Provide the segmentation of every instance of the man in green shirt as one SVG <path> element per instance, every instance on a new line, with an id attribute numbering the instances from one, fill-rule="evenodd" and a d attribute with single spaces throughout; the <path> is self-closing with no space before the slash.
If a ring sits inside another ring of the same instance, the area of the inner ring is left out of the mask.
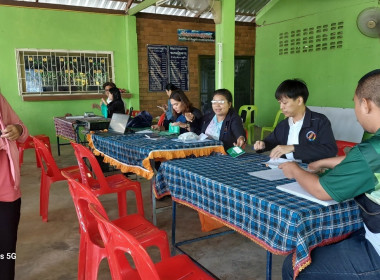
<path id="1" fill-rule="evenodd" d="M 340 202 L 352 198 L 359 204 L 364 224 L 364 228 L 354 233 L 348 238 L 338 243 L 314 249 L 311 253 L 312 264 L 299 273 L 298 280 L 311 279 L 315 280 L 342 279 L 346 280 L 353 279 L 380 279 L 380 69 L 369 72 L 360 79 L 354 95 L 355 113 L 359 122 L 365 130 L 371 133 L 376 133 L 373 137 L 357 145 L 345 156 L 323 159 L 309 164 L 309 169 L 317 171 L 327 168 L 332 170 L 321 176 L 307 172 L 300 168 L 297 164 L 293 162 L 280 165 L 286 177 L 295 179 L 303 188 L 316 197 L 322 200 L 329 200 L 333 199 Z M 283 267 L 283 279 L 293 279 L 292 258 L 290 254 L 285 261 Z"/>

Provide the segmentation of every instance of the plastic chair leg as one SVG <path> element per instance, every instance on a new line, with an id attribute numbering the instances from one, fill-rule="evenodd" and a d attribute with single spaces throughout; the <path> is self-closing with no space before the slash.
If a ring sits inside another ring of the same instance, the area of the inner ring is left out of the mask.
<path id="1" fill-rule="evenodd" d="M 169 244 L 167 237 L 167 236 L 163 231 L 162 234 L 160 236 L 161 241 L 157 242 L 156 243 L 159 249 L 160 250 L 161 260 L 163 260 L 171 257 L 171 255 L 170 251 L 169 246 L 166 245 Z"/>
<path id="2" fill-rule="evenodd" d="M 125 191 L 123 192 L 118 192 L 117 195 L 118 203 L 119 217 L 122 217 L 127 215 L 127 206 L 126 193 Z"/>
<path id="3" fill-rule="evenodd" d="M 36 164 L 38 168 L 41 168 L 41 162 L 40 162 L 37 150 L 35 149 Z"/>
<path id="4" fill-rule="evenodd" d="M 20 148 L 19 149 L 19 167 L 20 165 L 20 168 L 23 163 L 23 155 L 24 149 Z"/>
<path id="5" fill-rule="evenodd" d="M 86 259 L 86 244 L 85 235 L 81 233 L 81 228 L 79 228 L 80 234 L 81 234 L 80 239 L 79 253 L 78 262 L 78 280 L 83 280 L 87 279 L 85 277 Z"/>
<path id="6" fill-rule="evenodd" d="M 44 223 L 48 221 L 48 213 L 49 197 L 50 187 L 53 182 L 51 181 L 49 177 L 44 176 L 41 178 L 40 197 L 40 214 Z M 43 177 L 44 179 L 44 180 L 42 179 Z"/>
<path id="7" fill-rule="evenodd" d="M 45 174 L 41 174 L 40 191 L 40 215 L 42 218 L 44 208 L 43 207 L 44 196 L 45 186 L 44 188 L 46 179 L 44 175 Z"/>
<path id="8" fill-rule="evenodd" d="M 105 249 L 104 248 L 100 248 L 94 245 L 92 245 L 88 242 L 86 242 L 87 246 L 86 255 L 85 262 L 86 260 L 85 269 L 85 280 L 97 280 L 98 269 L 101 261 L 102 261 L 102 259 L 106 257 Z"/>

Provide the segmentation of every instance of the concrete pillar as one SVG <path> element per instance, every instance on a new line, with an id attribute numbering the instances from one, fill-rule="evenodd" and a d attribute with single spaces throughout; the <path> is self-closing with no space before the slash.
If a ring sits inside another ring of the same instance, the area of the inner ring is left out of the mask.
<path id="1" fill-rule="evenodd" d="M 215 70 L 216 68 L 215 87 L 216 89 L 225 88 L 229 90 L 234 94 L 234 78 L 235 34 L 235 1 L 227 0 L 221 0 L 221 21 L 218 25 L 217 23 L 215 28 L 216 32 L 215 37 L 216 37 L 215 44 Z"/>

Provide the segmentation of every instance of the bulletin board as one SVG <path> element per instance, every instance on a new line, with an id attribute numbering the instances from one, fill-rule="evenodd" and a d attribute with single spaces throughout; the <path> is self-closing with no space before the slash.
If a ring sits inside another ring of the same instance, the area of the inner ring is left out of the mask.
<path id="1" fill-rule="evenodd" d="M 189 91 L 189 82 L 188 59 L 188 47 L 184 46 L 151 45 L 148 45 L 147 49 L 148 57 L 149 81 L 149 91 L 153 92 L 156 91 L 164 91 L 167 84 L 171 83 L 185 91 Z"/>

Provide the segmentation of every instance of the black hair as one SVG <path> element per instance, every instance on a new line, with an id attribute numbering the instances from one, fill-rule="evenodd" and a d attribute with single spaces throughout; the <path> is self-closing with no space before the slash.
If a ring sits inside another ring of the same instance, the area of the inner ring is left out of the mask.
<path id="1" fill-rule="evenodd" d="M 189 100 L 187 96 L 185 94 L 181 89 L 177 89 L 173 91 L 172 92 L 169 99 L 172 99 L 179 102 L 183 103 L 185 107 L 185 109 L 184 113 L 187 112 L 191 112 L 193 108 L 192 104 Z M 178 115 L 173 108 L 173 114 L 176 118 Z"/>
<path id="2" fill-rule="evenodd" d="M 359 99 L 365 98 L 366 99 L 370 100 L 376 104 L 376 106 L 380 107 L 380 69 L 376 69 L 364 75 L 359 81 L 355 93 Z"/>
<path id="3" fill-rule="evenodd" d="M 109 90 L 109 91 L 112 95 L 113 97 L 113 101 L 120 100 L 121 100 L 121 95 L 120 90 L 116 87 L 114 87 Z"/>
<path id="4" fill-rule="evenodd" d="M 110 86 L 112 88 L 116 88 L 116 84 L 112 82 L 107 82 L 103 84 L 103 89 L 104 89 L 108 86 Z"/>
<path id="5" fill-rule="evenodd" d="M 213 96 L 214 97 L 215 95 L 219 95 L 223 96 L 227 99 L 228 103 L 229 101 L 232 105 L 233 99 L 232 95 L 230 91 L 226 89 L 218 89 L 214 91 Z M 232 106 L 231 107 L 232 109 Z"/>
<path id="6" fill-rule="evenodd" d="M 302 97 L 303 99 L 304 104 L 306 104 L 309 95 L 309 91 L 308 90 L 305 82 L 299 79 L 289 79 L 284 81 L 278 86 L 278 87 L 275 93 L 275 97 L 277 100 L 281 100 L 281 98 L 286 97 L 290 98 L 294 100 L 299 97 Z"/>
<path id="7" fill-rule="evenodd" d="M 177 87 L 173 84 L 172 83 L 168 83 L 165 88 L 166 90 L 171 91 L 169 90 L 173 91 L 178 89 L 178 87 Z"/>

